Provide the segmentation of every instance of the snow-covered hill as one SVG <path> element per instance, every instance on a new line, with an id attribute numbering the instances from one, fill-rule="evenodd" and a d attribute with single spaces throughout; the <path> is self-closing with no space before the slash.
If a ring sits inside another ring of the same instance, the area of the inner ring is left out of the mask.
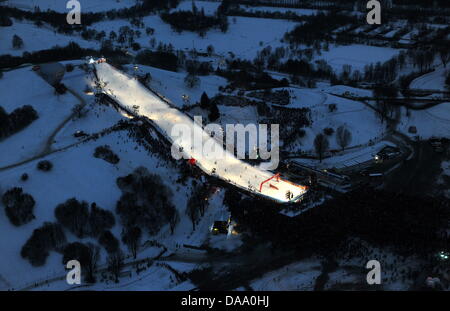
<path id="1" fill-rule="evenodd" d="M 171 107 L 154 94 L 142 86 L 137 80 L 122 73 L 106 63 L 95 64 L 99 80 L 105 84 L 103 91 L 129 110 L 133 110 L 133 106 L 139 106 L 139 114 L 150 118 L 161 129 L 165 136 L 174 141 L 176 148 L 183 148 L 182 153 L 189 157 L 197 160 L 197 165 L 208 174 L 213 174 L 235 185 L 281 202 L 287 202 L 291 200 L 286 197 L 287 190 L 292 193 L 294 199 L 298 199 L 306 192 L 305 187 L 281 180 L 277 181 L 273 180 L 274 188 L 267 184 L 259 192 L 260 184 L 274 175 L 270 171 L 247 164 L 228 152 L 223 150 L 223 146 L 213 139 L 196 123 L 181 111 Z M 176 125 L 182 125 L 190 129 L 192 133 L 201 133 L 201 149 L 197 148 L 188 140 L 175 139 L 172 135 L 172 128 Z M 216 150 L 222 150 L 223 156 L 216 159 L 213 155 Z M 204 147 L 207 141 L 212 144 L 209 149 Z M 237 139 L 246 139 L 241 137 Z"/>

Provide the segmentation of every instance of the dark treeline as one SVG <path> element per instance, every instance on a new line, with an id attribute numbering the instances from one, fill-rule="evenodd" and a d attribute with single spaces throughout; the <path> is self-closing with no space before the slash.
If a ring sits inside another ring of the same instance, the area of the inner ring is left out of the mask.
<path id="1" fill-rule="evenodd" d="M 308 22 L 297 26 L 290 32 L 286 33 L 285 38 L 288 41 L 295 44 L 302 44 L 311 45 L 315 42 L 324 40 L 329 42 L 331 39 L 331 31 L 348 24 L 352 24 L 356 21 L 354 17 L 331 11 L 328 13 L 319 13 L 311 17 Z"/>
<path id="2" fill-rule="evenodd" d="M 61 251 L 61 248 L 65 245 L 66 241 L 66 237 L 63 228 L 58 223 L 53 223 L 45 222 L 42 226 L 34 230 L 31 236 L 24 245 L 21 250 L 21 256 L 29 261 L 33 266 L 42 266 L 45 264 L 46 260 L 49 255 L 50 251 Z"/>
<path id="3" fill-rule="evenodd" d="M 138 53 L 136 57 L 137 63 L 167 70 L 174 71 L 176 72 L 178 67 L 178 57 L 174 53 L 166 51 L 155 51 L 145 50 Z"/>
<path id="4" fill-rule="evenodd" d="M 263 89 L 270 88 L 285 87 L 289 86 L 289 81 L 285 78 L 278 80 L 271 77 L 268 73 L 264 72 L 251 72 L 243 70 L 220 70 L 220 69 L 216 71 L 216 74 L 223 77 L 227 79 L 229 83 L 229 87 L 234 88 L 243 88 L 249 90 Z"/>
<path id="5" fill-rule="evenodd" d="M 275 87 L 286 87 L 289 83 L 286 78 L 279 80 L 273 78 L 268 74 L 264 72 L 265 68 L 276 71 L 291 74 L 291 82 L 299 85 L 299 76 L 307 77 L 309 79 L 321 79 L 336 80 L 336 76 L 332 68 L 324 61 L 318 61 L 314 63 L 310 62 L 305 59 L 289 59 L 284 62 L 279 60 L 284 56 L 284 50 L 277 49 L 272 53 L 270 52 L 264 53 L 267 48 L 260 53 L 258 53 L 258 57 L 252 62 L 248 60 L 236 59 L 228 62 L 228 66 L 227 70 L 217 70 L 215 73 L 226 78 L 232 83 L 231 87 L 244 87 L 248 89 L 266 88 L 270 86 Z"/>
<path id="6" fill-rule="evenodd" d="M 355 4 L 355 0 L 343 0 L 331 2 L 323 1 L 311 1 L 289 0 L 228 0 L 238 4 L 256 6 L 267 6 L 291 8 L 305 8 L 328 9 L 335 9 L 337 8 L 351 10 Z M 450 3 L 446 0 L 427 1 L 421 0 L 393 0 L 394 6 L 401 6 L 401 8 L 412 8 L 410 9 L 418 8 L 438 10 L 440 8 L 450 8 Z"/>
<path id="7" fill-rule="evenodd" d="M 32 106 L 26 105 L 16 109 L 8 115 L 0 105 L 0 140 L 1 140 L 21 130 L 31 124 L 34 120 L 38 119 L 38 115 Z"/>
<path id="8" fill-rule="evenodd" d="M 281 72 L 285 72 L 294 75 L 300 75 L 309 77 L 313 78 L 324 79 L 333 79 L 335 76 L 333 69 L 329 65 L 325 64 L 322 66 L 314 66 L 310 63 L 305 60 L 293 60 L 289 59 L 285 63 L 281 63 L 278 67 L 272 68 Z"/>
<path id="9" fill-rule="evenodd" d="M 227 205 L 231 207 L 233 216 L 241 224 L 258 234 L 263 238 L 272 241 L 275 245 L 287 247 L 318 254 L 330 254 L 343 247 L 349 238 L 358 237 L 376 246 L 390 246 L 395 251 L 403 255 L 411 255 L 415 254 L 427 256 L 440 250 L 450 242 L 447 230 L 449 218 L 449 201 L 435 198 L 414 197 L 396 193 L 365 188 L 357 191 L 341 195 L 305 212 L 296 218 L 289 218 L 279 214 L 279 205 L 265 201 L 254 199 L 234 200 L 227 199 Z"/>
<path id="10" fill-rule="evenodd" d="M 204 36 L 206 31 L 212 28 L 219 28 L 222 32 L 226 32 L 228 29 L 228 23 L 227 16 L 220 13 L 222 11 L 218 10 L 218 14 L 209 16 L 205 14 L 204 9 L 198 10 L 193 2 L 192 11 L 178 11 L 170 13 L 166 12 L 161 14 L 161 18 L 167 23 L 170 24 L 175 31 L 180 32 L 183 30 L 198 32 L 202 36 Z"/>
<path id="11" fill-rule="evenodd" d="M 178 0 L 140 0 L 135 6 L 128 8 L 110 10 L 105 12 L 94 13 L 90 12 L 83 12 L 82 17 L 82 22 L 83 26 L 89 26 L 96 22 L 121 18 L 131 18 L 142 17 L 150 13 L 160 10 L 164 10 L 176 7 L 180 1 Z M 62 31 L 70 31 L 70 29 L 76 29 L 78 26 L 69 25 L 66 21 L 67 13 L 59 13 L 51 10 L 41 11 L 39 9 L 32 11 L 26 11 L 15 8 L 1 6 L 2 15 L 20 20 L 25 19 L 34 21 L 41 25 L 45 22 Z"/>
<path id="12" fill-rule="evenodd" d="M 83 238 L 87 236 L 96 237 L 105 230 L 111 229 L 115 224 L 114 216 L 110 211 L 100 208 L 95 202 L 90 205 L 90 209 L 88 203 L 84 201 L 79 201 L 75 198 L 71 198 L 65 202 L 58 205 L 55 209 L 55 217 L 61 225 L 67 229 L 79 238 Z"/>
<path id="13" fill-rule="evenodd" d="M 407 7 L 419 7 L 427 9 L 429 9 L 450 8 L 450 2 L 447 0 L 435 0 L 431 2 L 430 1 L 416 0 L 393 0 L 393 4 L 396 5 Z"/>
<path id="14" fill-rule="evenodd" d="M 6 14 L 5 9 L 4 11 L 2 7 L 0 7 L 0 27 L 8 27 L 13 25 L 11 18 L 9 18 Z"/>
<path id="15" fill-rule="evenodd" d="M 226 0 L 236 4 L 255 6 L 270 6 L 274 7 L 295 8 L 300 8 L 323 9 L 334 9 L 338 8 L 351 10 L 355 1 L 353 0 L 341 0 L 338 2 L 312 1 L 286 0 Z"/>
<path id="16" fill-rule="evenodd" d="M 57 46 L 53 48 L 29 53 L 30 52 L 24 52 L 22 56 L 0 55 L 0 68 L 11 68 L 28 63 L 40 63 L 53 62 L 57 61 L 79 59 L 88 56 L 100 56 L 102 55 L 107 57 L 116 56 L 121 56 L 126 57 L 123 51 L 116 49 L 101 49 L 100 51 L 82 48 L 77 43 L 71 42 L 66 47 L 61 47 Z"/>

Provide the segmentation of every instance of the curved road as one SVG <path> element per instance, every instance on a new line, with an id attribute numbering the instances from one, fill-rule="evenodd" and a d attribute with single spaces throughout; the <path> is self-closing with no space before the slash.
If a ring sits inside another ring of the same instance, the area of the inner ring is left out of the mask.
<path id="1" fill-rule="evenodd" d="M 442 157 L 441 155 L 436 153 L 428 141 L 420 141 L 418 142 L 411 142 L 411 143 L 415 150 L 414 155 L 409 161 L 405 161 L 400 167 L 387 176 L 385 183 L 385 189 L 396 192 L 419 196 L 428 194 L 433 191 L 433 186 L 440 172 Z"/>
<path id="2" fill-rule="evenodd" d="M 20 166 L 28 163 L 45 157 L 53 153 L 67 149 L 78 144 L 83 141 L 77 142 L 61 148 L 53 150 L 52 146 L 54 142 L 54 139 L 58 134 L 71 119 L 77 114 L 74 112 L 61 122 L 52 132 L 48 138 L 41 152 L 32 157 L 22 161 L 2 167 L 0 167 L 0 171 L 2 171 Z M 77 93 L 73 90 L 67 87 L 68 92 L 70 92 L 74 97 L 78 99 L 83 108 L 86 106 L 85 100 Z"/>

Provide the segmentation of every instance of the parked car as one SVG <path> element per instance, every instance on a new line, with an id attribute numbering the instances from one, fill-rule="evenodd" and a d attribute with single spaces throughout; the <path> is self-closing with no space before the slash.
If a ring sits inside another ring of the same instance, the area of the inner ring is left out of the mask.
<path id="1" fill-rule="evenodd" d="M 431 145 L 432 146 L 436 148 L 437 147 L 441 147 L 442 145 L 442 140 L 440 138 L 432 137 L 429 141 Z"/>
<path id="2" fill-rule="evenodd" d="M 87 134 L 83 131 L 77 130 L 79 131 L 77 131 L 72 135 L 77 138 L 81 137 L 85 137 L 89 135 Z"/>
<path id="3" fill-rule="evenodd" d="M 381 160 L 393 159 L 394 158 L 402 154 L 399 148 L 390 146 L 386 146 L 375 155 L 375 159 L 377 162 Z"/>

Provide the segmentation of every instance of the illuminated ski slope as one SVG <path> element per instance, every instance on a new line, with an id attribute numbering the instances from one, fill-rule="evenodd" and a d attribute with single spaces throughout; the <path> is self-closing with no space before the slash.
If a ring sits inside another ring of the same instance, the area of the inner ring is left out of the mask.
<path id="1" fill-rule="evenodd" d="M 173 108 L 139 83 L 134 78 L 130 77 L 106 63 L 95 64 L 99 80 L 104 82 L 103 92 L 110 96 L 121 105 L 131 111 L 135 105 L 139 106 L 139 114 L 151 119 L 172 142 L 171 134 L 172 128 L 175 124 L 182 124 L 188 127 L 193 134 L 196 130 L 201 136 L 203 141 L 213 141 L 213 148 L 223 148 L 221 144 L 211 138 L 203 128 L 179 110 Z M 307 190 L 303 187 L 281 179 L 277 180 L 273 179 L 263 185 L 261 192 L 259 191 L 260 183 L 273 176 L 272 172 L 245 163 L 226 151 L 226 156 L 219 159 L 208 157 L 208 152 L 202 157 L 202 152 L 192 148 L 189 141 L 180 141 L 176 147 L 183 147 L 182 151 L 192 158 L 197 159 L 196 163 L 202 170 L 208 174 L 217 176 L 222 179 L 239 187 L 270 198 L 280 202 L 287 202 L 298 201 Z M 285 198 L 288 190 L 294 195 L 292 200 Z"/>

